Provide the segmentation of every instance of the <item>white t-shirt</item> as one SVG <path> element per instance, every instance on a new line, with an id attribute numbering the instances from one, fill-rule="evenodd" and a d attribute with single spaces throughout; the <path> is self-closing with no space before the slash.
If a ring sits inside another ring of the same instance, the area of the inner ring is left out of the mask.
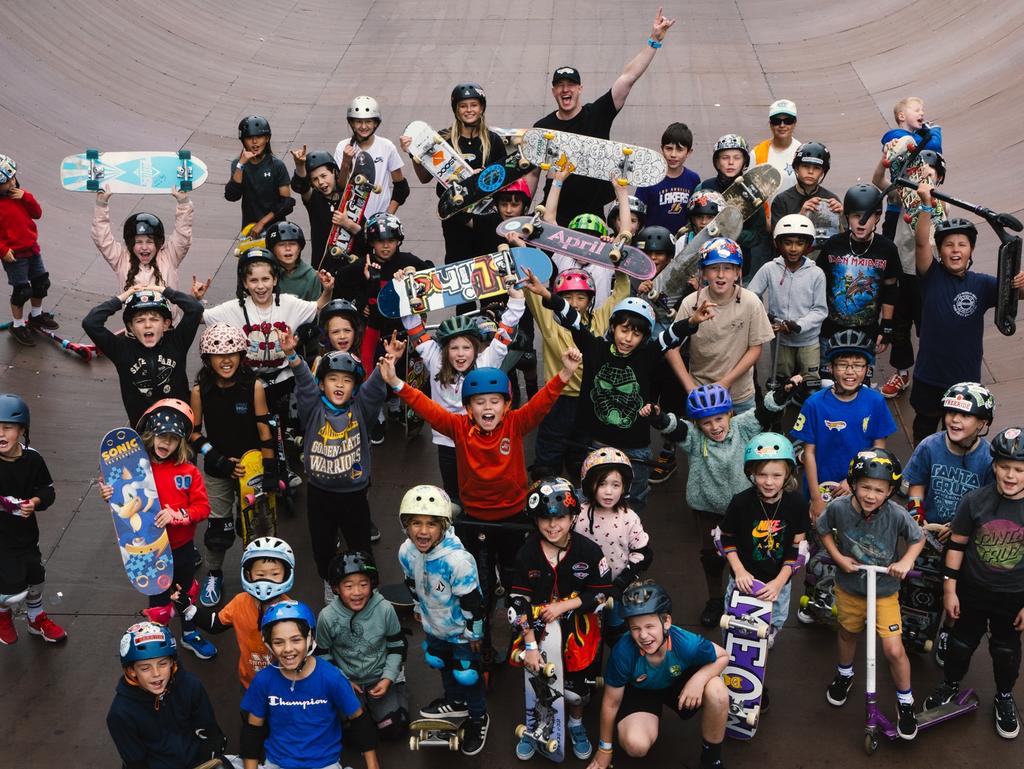
<path id="1" fill-rule="evenodd" d="M 364 150 L 370 154 L 374 161 L 376 178 L 375 183 L 380 187 L 380 192 L 371 193 L 364 212 L 364 216 L 367 220 L 373 214 L 387 210 L 392 198 L 393 184 L 391 176 L 392 172 L 404 167 L 404 161 L 394 144 L 388 139 L 375 134 L 371 146 Z M 343 151 L 351 142 L 351 138 L 346 138 L 339 142 L 334 153 L 335 160 L 340 168 L 344 158 Z"/>
<path id="2" fill-rule="evenodd" d="M 779 170 L 782 177 L 780 186 L 776 192 L 776 195 L 794 186 L 796 182 L 795 172 L 792 164 L 795 154 L 801 143 L 798 139 L 794 138 L 786 150 L 778 150 L 773 144 L 769 143 L 767 162 Z"/>

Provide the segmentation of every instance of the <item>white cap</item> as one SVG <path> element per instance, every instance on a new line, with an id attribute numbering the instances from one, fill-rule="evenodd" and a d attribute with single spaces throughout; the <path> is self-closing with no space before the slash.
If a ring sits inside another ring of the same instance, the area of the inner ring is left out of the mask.
<path id="1" fill-rule="evenodd" d="M 779 99 L 771 104 L 769 111 L 769 118 L 773 117 L 780 114 L 785 114 L 793 117 L 797 117 L 797 109 L 795 104 L 793 101 L 786 99 Z"/>

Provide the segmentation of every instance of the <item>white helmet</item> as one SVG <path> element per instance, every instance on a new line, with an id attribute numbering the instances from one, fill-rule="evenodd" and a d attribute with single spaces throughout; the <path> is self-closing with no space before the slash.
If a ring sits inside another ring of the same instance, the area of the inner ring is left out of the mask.
<path id="1" fill-rule="evenodd" d="M 442 519 L 442 530 L 446 530 L 451 524 L 453 514 L 451 500 L 447 493 L 437 486 L 422 484 L 413 487 L 405 493 L 400 504 L 399 516 L 401 524 L 405 529 L 407 516 L 423 515 Z"/>
<path id="2" fill-rule="evenodd" d="M 804 236 L 813 240 L 815 236 L 816 232 L 814 224 L 808 217 L 801 214 L 790 214 L 781 218 L 775 226 L 773 234 L 773 240 L 783 236 Z"/>
<path id="3" fill-rule="evenodd" d="M 352 100 L 347 110 L 347 119 L 376 119 L 379 123 L 381 120 L 381 115 L 378 103 L 374 98 L 365 95 L 359 96 Z"/>
<path id="4" fill-rule="evenodd" d="M 292 548 L 282 539 L 275 537 L 260 537 L 255 539 L 245 548 L 241 560 L 241 581 L 244 590 L 258 600 L 265 602 L 288 592 L 294 584 L 295 557 Z M 259 559 L 277 559 L 285 565 L 286 574 L 283 582 L 277 583 L 266 580 L 251 581 L 247 574 L 249 563 Z"/>

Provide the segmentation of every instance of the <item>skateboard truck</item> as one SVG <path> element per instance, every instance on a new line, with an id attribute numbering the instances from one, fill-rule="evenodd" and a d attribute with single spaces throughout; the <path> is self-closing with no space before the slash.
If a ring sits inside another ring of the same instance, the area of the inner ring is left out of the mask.
<path id="1" fill-rule="evenodd" d="M 85 154 L 89 164 L 89 169 L 88 173 L 89 177 L 85 185 L 89 191 L 99 191 L 100 187 L 100 181 L 104 176 L 104 172 L 102 168 L 99 164 L 99 150 L 95 149 L 87 149 Z"/>
<path id="2" fill-rule="evenodd" d="M 503 243 L 498 245 L 497 249 L 498 253 L 492 260 L 497 273 L 499 273 L 506 288 L 514 286 L 520 283 L 520 279 L 508 244 Z"/>
<path id="3" fill-rule="evenodd" d="M 631 147 L 622 147 L 623 158 L 619 165 L 620 172 L 621 176 L 615 180 L 619 186 L 627 186 L 629 182 L 628 177 L 632 172 L 634 164 L 632 156 L 634 151 Z"/>
<path id="4" fill-rule="evenodd" d="M 420 314 L 427 311 L 426 303 L 423 298 L 425 293 L 425 289 L 417 284 L 413 275 L 408 275 L 405 279 L 405 286 L 411 310 L 416 314 Z"/>
<path id="5" fill-rule="evenodd" d="M 608 252 L 608 256 L 614 265 L 618 265 L 622 258 L 622 247 L 629 243 L 632 238 L 632 233 L 628 231 L 622 231 L 616 237 L 613 248 Z"/>

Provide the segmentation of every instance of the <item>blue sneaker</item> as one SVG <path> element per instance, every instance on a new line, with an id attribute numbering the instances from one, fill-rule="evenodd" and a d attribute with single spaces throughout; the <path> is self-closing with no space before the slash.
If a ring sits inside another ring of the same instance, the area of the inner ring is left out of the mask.
<path id="1" fill-rule="evenodd" d="M 524 736 L 519 739 L 515 749 L 515 754 L 518 759 L 524 761 L 530 760 L 535 754 L 535 747 L 533 741 Z"/>
<path id="2" fill-rule="evenodd" d="M 583 724 L 578 725 L 569 725 L 567 731 L 572 744 L 574 755 L 579 759 L 584 760 L 589 758 L 592 753 L 592 747 Z"/>
<path id="3" fill-rule="evenodd" d="M 211 659 L 217 656 L 218 651 L 215 645 L 201 636 L 198 631 L 194 631 L 187 633 L 182 633 L 181 642 L 183 646 L 191 651 L 200 659 L 206 660 Z"/>
<path id="4" fill-rule="evenodd" d="M 216 606 L 221 602 L 222 596 L 222 590 L 223 576 L 216 576 L 210 573 L 206 579 L 200 592 L 200 602 L 204 607 L 211 608 Z"/>

